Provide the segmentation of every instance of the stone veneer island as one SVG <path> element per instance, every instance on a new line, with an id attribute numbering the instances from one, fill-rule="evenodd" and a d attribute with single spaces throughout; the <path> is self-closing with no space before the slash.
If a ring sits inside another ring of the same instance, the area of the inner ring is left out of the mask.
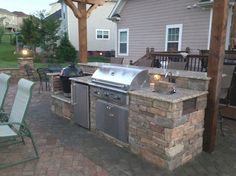
<path id="1" fill-rule="evenodd" d="M 209 81 L 210 80 L 205 73 L 187 71 L 167 70 L 171 71 L 176 81 L 176 93 L 171 95 L 162 94 L 155 92 L 149 87 L 129 92 L 129 115 L 128 120 L 129 138 L 129 142 L 128 144 L 121 142 L 106 134 L 96 129 L 96 119 L 95 115 L 96 103 L 97 98 L 90 93 L 90 116 L 91 130 L 120 146 L 128 148 L 134 153 L 140 155 L 149 161 L 159 166 L 172 170 L 189 161 L 202 151 L 204 124 L 205 110 L 207 102 L 207 93 Z M 81 64 L 81 68 L 88 73 L 92 73 L 102 64 L 98 63 L 89 63 L 87 64 Z M 149 68 L 150 82 L 152 82 L 154 74 L 158 74 L 163 77 L 166 71 L 161 69 L 153 68 Z M 79 78 L 74 78 L 73 81 L 89 85 L 91 77 L 81 77 Z M 58 102 L 51 105 L 55 109 L 58 103 Z M 93 87 L 90 87 L 90 92 L 93 92 Z M 55 95 L 53 95 L 53 99 L 55 99 Z"/>

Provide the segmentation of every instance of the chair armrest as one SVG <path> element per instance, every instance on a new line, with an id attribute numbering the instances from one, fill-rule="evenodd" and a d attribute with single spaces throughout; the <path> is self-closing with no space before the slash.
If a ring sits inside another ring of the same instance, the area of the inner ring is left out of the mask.
<path id="1" fill-rule="evenodd" d="M 11 122 L 3 122 L 5 123 L 0 123 L 0 127 L 2 125 L 8 125 L 18 134 L 16 135 L 23 136 L 31 136 L 31 133 L 29 129 L 25 123 Z M 13 127 L 16 126 L 20 126 L 19 130 L 17 130 Z"/>
<path id="2" fill-rule="evenodd" d="M 8 122 L 9 116 L 6 112 L 1 111 L 0 114 L 0 123 L 7 122 Z"/>

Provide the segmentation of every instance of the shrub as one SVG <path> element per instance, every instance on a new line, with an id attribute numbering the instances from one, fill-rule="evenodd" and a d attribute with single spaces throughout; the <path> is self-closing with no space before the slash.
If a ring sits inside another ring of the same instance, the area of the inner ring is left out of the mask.
<path id="1" fill-rule="evenodd" d="M 68 35 L 65 33 L 62 38 L 61 37 L 60 43 L 56 51 L 56 59 L 61 62 L 72 62 L 74 63 L 76 59 L 77 55 L 77 52 L 73 45 L 71 44 L 68 38 Z"/>

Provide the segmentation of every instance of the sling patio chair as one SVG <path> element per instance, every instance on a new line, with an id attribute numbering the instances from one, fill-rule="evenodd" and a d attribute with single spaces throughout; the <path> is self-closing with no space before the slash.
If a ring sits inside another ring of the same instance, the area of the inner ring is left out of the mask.
<path id="1" fill-rule="evenodd" d="M 19 80 L 18 85 L 17 91 L 12 108 L 12 109 L 9 116 L 6 112 L 1 112 L 0 117 L 0 150 L 5 148 L 9 145 L 21 143 L 25 144 L 24 137 L 29 137 L 31 140 L 33 147 L 35 155 L 36 156 L 30 157 L 32 158 L 23 159 L 19 161 L 10 162 L 6 163 L 1 163 L 1 160 L 0 163 L 0 169 L 27 162 L 28 161 L 32 160 L 37 159 L 39 158 L 39 154 L 35 143 L 31 132 L 24 120 L 27 111 L 29 106 L 32 95 L 32 88 L 34 83 L 31 81 L 22 78 L 22 79 Z"/>
<path id="2" fill-rule="evenodd" d="M 4 111 L 3 107 L 4 105 L 5 98 L 9 87 L 9 82 L 10 76 L 6 74 L 2 73 L 0 75 L 0 112 Z"/>

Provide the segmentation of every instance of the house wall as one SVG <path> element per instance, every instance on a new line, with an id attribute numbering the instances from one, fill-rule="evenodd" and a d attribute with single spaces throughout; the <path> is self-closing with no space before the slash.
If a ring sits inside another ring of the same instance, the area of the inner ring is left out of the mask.
<path id="1" fill-rule="evenodd" d="M 10 14 L 3 13 L 1 14 L 0 12 L 0 18 L 5 17 L 5 19 L 3 19 L 2 23 L 4 24 L 1 24 L 7 28 L 8 27 L 16 28 L 17 26 L 17 16 L 13 15 L 15 14 L 9 13 Z"/>
<path id="2" fill-rule="evenodd" d="M 125 57 L 127 63 L 131 60 L 135 61 L 143 56 L 147 47 L 152 47 L 159 51 L 164 51 L 165 47 L 166 25 L 179 24 L 183 24 L 183 28 L 181 50 L 185 50 L 186 47 L 190 47 L 192 52 L 198 52 L 198 49 L 206 49 L 208 45 L 208 36 L 210 16 L 210 9 L 202 9 L 198 7 L 190 9 L 187 9 L 187 6 L 198 2 L 198 0 L 144 0 L 128 0 L 126 4 L 120 14 L 121 18 L 120 22 L 118 22 L 118 29 L 127 28 L 129 29 L 129 55 Z"/>
<path id="3" fill-rule="evenodd" d="M 87 23 L 88 50 L 91 51 L 97 51 L 95 50 L 102 51 L 106 51 L 115 50 L 116 33 L 117 27 L 116 29 L 116 24 L 108 20 L 107 18 L 111 12 L 115 4 L 115 2 L 107 2 L 102 6 L 98 7 L 93 11 L 92 12 L 90 17 L 88 18 Z M 78 39 L 79 41 L 78 32 L 78 21 L 69 7 L 67 7 L 67 14 L 68 32 L 69 38 L 71 42 L 76 48 L 78 51 L 79 49 L 79 44 Z M 110 39 L 108 40 L 97 40 L 96 37 L 96 29 L 109 29 L 110 31 Z"/>
<path id="4" fill-rule="evenodd" d="M 65 3 L 61 3 L 61 22 L 59 30 L 59 34 L 62 35 L 66 32 L 66 33 L 70 33 L 68 31 L 68 15 L 67 11 L 69 10 Z"/>

